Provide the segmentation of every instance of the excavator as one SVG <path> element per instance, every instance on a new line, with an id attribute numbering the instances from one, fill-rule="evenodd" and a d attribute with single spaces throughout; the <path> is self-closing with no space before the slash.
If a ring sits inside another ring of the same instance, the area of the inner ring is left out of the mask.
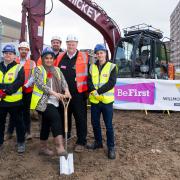
<path id="1" fill-rule="evenodd" d="M 124 36 L 126 37 L 121 37 L 120 29 L 114 20 L 108 16 L 106 12 L 96 3 L 91 0 L 58 0 L 77 14 L 100 32 L 108 45 L 109 49 L 111 53 L 112 61 L 117 64 L 118 70 L 118 77 L 125 78 L 131 77 L 132 78 L 158 78 L 160 71 L 160 64 L 165 64 L 163 65 L 168 66 L 167 52 L 165 44 L 161 40 L 163 36 L 161 31 L 145 24 L 141 24 L 124 29 Z M 52 6 L 49 12 L 45 12 L 46 6 L 46 0 L 23 0 L 22 5 L 22 21 L 20 42 L 25 40 L 26 25 L 26 21 L 27 21 L 29 33 L 29 38 L 31 50 L 32 57 L 36 62 L 39 57 L 41 53 L 43 46 L 45 16 L 51 12 L 53 8 L 53 0 L 51 0 Z M 169 78 L 173 79 L 173 65 L 170 69 L 171 74 L 169 74 Z"/>

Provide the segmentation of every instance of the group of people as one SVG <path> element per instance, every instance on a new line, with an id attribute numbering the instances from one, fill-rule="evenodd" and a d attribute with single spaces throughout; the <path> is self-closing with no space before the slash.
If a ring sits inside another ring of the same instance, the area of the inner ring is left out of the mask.
<path id="1" fill-rule="evenodd" d="M 51 130 L 54 140 L 57 154 L 61 156 L 65 155 L 64 142 L 64 111 L 62 101 L 66 99 L 70 99 L 70 103 L 68 109 L 68 138 L 71 138 L 72 120 L 72 115 L 75 120 L 77 140 L 74 149 L 75 152 L 83 152 L 85 148 L 94 150 L 99 148 L 103 148 L 103 144 L 100 121 L 101 113 L 106 127 L 107 145 L 107 155 L 109 159 L 116 159 L 114 136 L 114 131 L 112 123 L 113 115 L 114 89 L 116 81 L 116 65 L 111 62 L 107 59 L 107 48 L 102 44 L 97 44 L 94 49 L 96 60 L 94 63 L 90 64 L 88 60 L 88 53 L 77 50 L 78 44 L 78 38 L 74 35 L 68 35 L 66 40 L 67 50 L 63 51 L 61 48 L 62 39 L 57 36 L 51 38 L 51 48 L 47 47 L 42 51 L 41 56 L 36 63 L 28 58 L 29 46 L 27 42 L 21 42 L 19 45 L 19 57 L 16 57 L 16 51 L 14 46 L 10 44 L 6 45 L 3 49 L 3 60 L 0 64 L 0 152 L 3 147 L 6 118 L 7 114 L 10 114 L 8 129 L 8 137 L 12 137 L 13 130 L 16 129 L 17 139 L 17 150 L 19 154 L 25 152 L 25 139 L 31 139 L 31 129 L 30 110 L 36 110 L 41 117 L 40 140 L 40 147 L 39 154 L 51 156 L 55 154 L 48 146 L 48 138 Z M 94 135 L 94 142 L 91 144 L 87 143 L 87 97 L 91 104 L 91 119 Z"/>

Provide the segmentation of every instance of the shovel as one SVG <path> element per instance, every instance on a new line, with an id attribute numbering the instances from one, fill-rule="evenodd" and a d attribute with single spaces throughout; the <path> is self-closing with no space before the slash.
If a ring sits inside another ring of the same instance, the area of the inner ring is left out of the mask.
<path id="1" fill-rule="evenodd" d="M 71 153 L 68 154 L 67 146 L 68 136 L 68 113 L 67 115 L 68 110 L 68 106 L 70 102 L 70 98 L 64 98 L 62 101 L 64 108 L 64 121 L 65 137 L 65 147 L 66 155 L 64 156 L 60 156 L 60 174 L 64 174 L 69 175 L 73 173 L 74 173 L 74 169 L 73 154 Z"/>

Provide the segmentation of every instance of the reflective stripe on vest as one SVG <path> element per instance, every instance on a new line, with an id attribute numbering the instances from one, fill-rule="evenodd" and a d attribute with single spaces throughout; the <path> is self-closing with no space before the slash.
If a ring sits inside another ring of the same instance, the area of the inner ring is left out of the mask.
<path id="1" fill-rule="evenodd" d="M 43 91 L 39 89 L 36 85 L 35 83 L 34 86 L 31 99 L 30 109 L 35 110 L 39 101 L 41 98 L 43 94 Z M 40 72 L 41 71 L 43 78 L 43 83 L 46 84 L 47 76 L 46 70 L 45 70 L 43 66 L 38 66 L 35 68 L 39 68 Z"/>
<path id="2" fill-rule="evenodd" d="M 81 52 L 79 51 L 76 62 L 76 76 L 77 88 L 79 93 L 87 91 L 88 89 L 87 81 L 88 77 L 88 54 L 85 52 Z"/>
<path id="3" fill-rule="evenodd" d="M 115 64 L 108 62 L 107 62 L 105 66 L 103 68 L 100 74 L 99 75 L 99 71 L 97 65 L 93 64 L 91 65 L 89 70 L 92 77 L 92 81 L 94 85 L 95 88 L 98 89 L 108 82 L 109 81 L 109 77 L 111 73 L 112 69 L 113 70 L 115 66 Z M 103 97 L 102 103 L 106 104 L 110 103 L 114 101 L 114 88 L 112 88 L 112 89 L 105 93 L 101 94 Z M 99 102 L 94 96 L 90 94 L 89 98 L 90 102 L 95 103 L 93 104 L 98 104 Z"/>
<path id="4" fill-rule="evenodd" d="M 27 59 L 23 67 L 24 67 L 25 76 L 25 80 L 24 84 L 26 84 L 30 78 L 34 67 L 36 66 L 35 62 L 33 60 Z M 24 91 L 25 93 L 29 93 L 33 91 L 33 84 L 32 86 L 25 89 Z M 16 58 L 16 61 L 19 65 L 20 63 L 20 58 Z"/>
<path id="5" fill-rule="evenodd" d="M 0 83 L 7 84 L 12 84 L 17 78 L 18 74 L 22 67 L 20 64 L 16 64 L 16 65 L 9 69 L 7 73 L 6 71 L 6 74 L 3 74 L 0 70 Z M 16 102 L 22 100 L 22 87 L 20 87 L 17 92 L 16 92 L 11 95 L 7 95 L 3 100 L 3 101 L 8 102 Z"/>
<path id="6" fill-rule="evenodd" d="M 85 52 L 83 52 L 79 51 L 78 53 L 75 67 L 76 71 L 76 79 L 77 89 L 79 93 L 81 93 L 87 91 L 88 89 L 87 81 L 88 77 L 88 54 Z M 65 53 L 63 54 L 60 55 L 62 56 L 59 56 L 56 62 L 55 66 L 59 66 L 59 64 L 61 61 Z"/>
<path id="7" fill-rule="evenodd" d="M 23 67 L 24 67 L 25 75 L 25 83 L 23 84 L 26 84 L 29 79 L 30 78 L 32 73 L 32 69 L 34 68 L 35 64 L 35 62 L 29 59 L 27 59 Z M 20 59 L 18 58 L 16 58 L 16 61 L 19 65 L 20 63 Z"/>
<path id="8" fill-rule="evenodd" d="M 36 85 L 36 83 L 34 86 L 31 100 L 30 109 L 35 110 L 38 104 L 38 103 L 42 97 L 43 95 L 43 91 L 39 89 Z M 38 66 L 35 68 L 39 68 L 42 74 L 43 78 L 43 82 L 46 86 L 47 80 L 47 75 L 46 71 L 43 66 Z M 54 68 L 56 69 L 58 76 L 59 74 L 59 79 L 60 77 L 60 69 L 57 67 Z"/>
<path id="9" fill-rule="evenodd" d="M 56 59 L 54 61 L 54 66 L 58 67 L 58 66 L 61 61 L 63 57 L 66 53 L 67 52 L 60 52 Z"/>

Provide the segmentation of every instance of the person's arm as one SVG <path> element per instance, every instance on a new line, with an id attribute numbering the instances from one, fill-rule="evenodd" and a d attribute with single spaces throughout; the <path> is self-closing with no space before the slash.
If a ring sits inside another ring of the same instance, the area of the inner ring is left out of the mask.
<path id="1" fill-rule="evenodd" d="M 0 83 L 0 90 L 6 89 L 6 84 L 2 83 Z M 3 71 L 3 67 L 2 62 L 0 65 L 2 70 L 0 71 Z"/>
<path id="2" fill-rule="evenodd" d="M 116 82 L 116 78 L 117 74 L 116 72 L 116 68 L 115 66 L 111 72 L 109 79 L 109 81 L 97 90 L 98 94 L 102 94 L 110 90 L 115 86 Z"/>
<path id="3" fill-rule="evenodd" d="M 34 83 L 34 78 L 32 74 L 31 76 L 27 82 L 24 86 L 27 88 L 31 87 Z"/>
<path id="4" fill-rule="evenodd" d="M 45 83 L 44 85 L 43 77 L 44 79 L 43 75 L 38 67 L 35 67 L 34 72 L 34 82 L 38 88 L 38 89 L 42 90 L 45 94 L 50 94 L 50 89 Z"/>
<path id="5" fill-rule="evenodd" d="M 2 90 L 6 88 L 6 85 L 4 83 L 0 83 L 0 90 Z"/>
<path id="6" fill-rule="evenodd" d="M 23 86 L 25 80 L 25 76 L 24 69 L 23 66 L 20 71 L 19 70 L 18 75 L 16 79 L 13 83 L 9 84 L 6 84 L 5 91 L 6 94 L 8 95 L 12 95 L 12 94 L 17 92 L 19 88 Z"/>
<path id="7" fill-rule="evenodd" d="M 27 88 L 33 86 L 34 82 L 34 76 L 32 72 L 33 70 L 31 70 L 31 75 L 27 82 L 24 86 Z M 36 67 L 35 61 L 33 64 L 33 69 Z"/>
<path id="8" fill-rule="evenodd" d="M 88 86 L 88 92 L 92 92 L 93 91 L 97 89 L 95 88 L 94 85 L 92 81 L 92 77 L 90 71 L 88 71 L 88 82 L 87 80 Z"/>

